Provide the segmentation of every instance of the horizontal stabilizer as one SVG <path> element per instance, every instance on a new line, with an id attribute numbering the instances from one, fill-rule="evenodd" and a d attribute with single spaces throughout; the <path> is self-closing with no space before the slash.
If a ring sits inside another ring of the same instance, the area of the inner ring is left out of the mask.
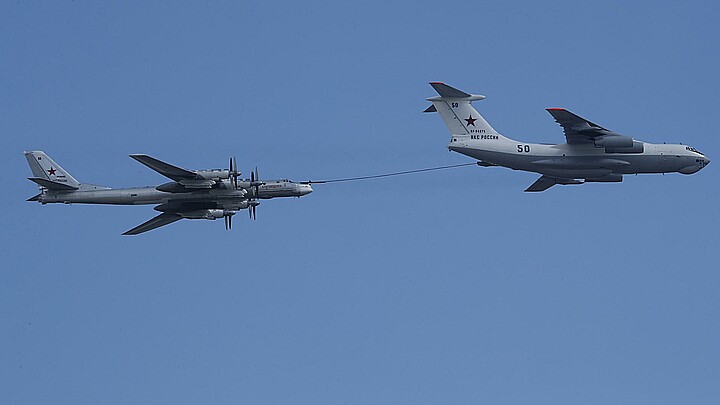
<path id="1" fill-rule="evenodd" d="M 38 194 L 26 200 L 27 201 L 33 202 L 35 201 L 39 201 L 39 199 L 42 195 L 42 193 L 40 194 Z"/>
<path id="2" fill-rule="evenodd" d="M 428 113 L 437 112 L 437 110 L 434 104 L 432 105 L 431 105 L 426 109 L 422 112 L 424 113 Z"/>
<path id="3" fill-rule="evenodd" d="M 467 93 L 441 82 L 430 82 L 430 85 L 437 91 L 440 96 L 448 98 L 467 98 L 472 95 Z"/>
<path id="4" fill-rule="evenodd" d="M 130 157 L 163 175 L 175 181 L 194 179 L 196 178 L 196 173 L 190 171 L 164 162 L 150 156 L 142 154 L 131 154 Z"/>
<path id="5" fill-rule="evenodd" d="M 541 176 L 538 180 L 525 190 L 525 192 L 539 192 L 544 191 L 551 187 L 555 185 L 556 183 L 555 179 L 547 176 Z"/>
<path id="6" fill-rule="evenodd" d="M 529 187 L 524 192 L 540 192 L 544 191 L 553 186 L 557 184 L 567 185 L 576 184 L 583 184 L 582 180 L 571 179 L 561 178 L 556 178 L 548 176 L 543 175 L 535 182 Z"/>
<path id="7" fill-rule="evenodd" d="M 76 190 L 80 187 L 75 187 L 70 185 L 49 180 L 42 178 L 32 177 L 28 179 L 45 188 L 53 190 L 68 191 Z"/>
<path id="8" fill-rule="evenodd" d="M 159 215 L 130 230 L 126 231 L 123 235 L 135 235 L 155 229 L 172 223 L 183 218 L 179 215 L 171 213 L 163 213 Z"/>

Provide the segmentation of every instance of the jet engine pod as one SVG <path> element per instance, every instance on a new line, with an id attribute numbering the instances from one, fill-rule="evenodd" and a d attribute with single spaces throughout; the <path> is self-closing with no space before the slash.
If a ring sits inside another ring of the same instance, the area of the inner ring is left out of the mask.
<path id="1" fill-rule="evenodd" d="M 611 147 L 605 146 L 605 153 L 612 154 L 612 153 L 633 154 L 639 154 L 644 152 L 644 143 L 637 141 L 633 141 L 632 146 L 628 147 Z"/>
<path id="2" fill-rule="evenodd" d="M 615 148 L 629 148 L 633 146 L 633 140 L 631 137 L 620 135 L 607 135 L 600 137 L 596 138 L 594 142 L 596 147 Z"/>
<path id="3" fill-rule="evenodd" d="M 607 135 L 595 139 L 594 143 L 596 147 L 605 147 L 605 153 L 611 154 L 614 153 L 620 153 L 631 154 L 642 153 L 644 150 L 644 143 L 634 140 L 630 137 L 621 135 Z"/>

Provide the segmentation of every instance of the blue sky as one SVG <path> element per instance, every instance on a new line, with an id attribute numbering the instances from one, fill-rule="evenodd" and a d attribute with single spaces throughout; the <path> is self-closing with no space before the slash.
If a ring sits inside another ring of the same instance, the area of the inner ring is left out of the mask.
<path id="1" fill-rule="evenodd" d="M 6 2 L 0 14 L 0 127 L 6 184 L 0 238 L 5 264 L 0 274 L 0 403 L 125 403 L 473 403 L 674 403 L 717 404 L 720 399 L 720 277 L 717 257 L 720 142 L 717 137 L 718 5 L 712 2 L 270 2 L 137 2 L 133 4 L 76 1 L 48 3 Z M 471 167 L 375 181 L 318 185 L 307 198 L 263 202 L 256 223 L 239 214 L 232 232 L 224 232 L 222 221 L 183 221 L 135 238 L 120 234 L 156 214 L 151 207 L 43 206 L 23 201 L 36 193 L 22 150 L 43 149 L 81 181 L 117 187 L 157 184 L 166 180 L 126 156 L 143 152 L 187 168 L 224 167 L 229 156 L 237 156 L 241 171 L 258 166 L 263 178 L 326 179 L 469 162 L 468 158 L 446 151 L 449 135 L 438 115 L 420 113 L 434 93 L 428 81 L 442 81 L 489 98 L 474 105 L 503 135 L 532 142 L 563 142 L 562 130 L 543 109 L 562 106 L 612 130 L 651 142 L 682 142 L 694 146 L 716 161 L 696 175 L 630 176 L 622 183 L 559 187 L 535 195 L 522 192 L 538 175 L 504 169 Z"/>

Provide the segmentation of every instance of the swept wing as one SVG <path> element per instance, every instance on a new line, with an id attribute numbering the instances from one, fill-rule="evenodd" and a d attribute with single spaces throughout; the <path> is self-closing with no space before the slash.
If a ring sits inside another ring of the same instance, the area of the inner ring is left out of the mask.
<path id="1" fill-rule="evenodd" d="M 163 175 L 175 181 L 191 180 L 196 178 L 196 173 L 170 164 L 144 154 L 131 154 L 130 157 Z"/>
<path id="2" fill-rule="evenodd" d="M 123 233 L 123 235 L 135 235 L 149 231 L 175 222 L 184 218 L 201 218 L 201 216 L 190 214 L 213 209 L 217 209 L 218 205 L 215 201 L 205 201 L 201 202 L 184 202 L 166 203 L 158 205 L 154 209 L 163 213 Z"/>
<path id="3" fill-rule="evenodd" d="M 182 219 L 181 215 L 173 213 L 165 213 L 165 212 L 125 232 L 123 235 L 135 235 L 155 229 L 172 223 Z"/>
<path id="4" fill-rule="evenodd" d="M 583 118 L 563 108 L 548 108 L 547 110 L 553 117 L 558 124 L 562 126 L 567 140 L 568 144 L 594 143 L 596 138 L 607 136 L 616 136 L 621 135 Z"/>

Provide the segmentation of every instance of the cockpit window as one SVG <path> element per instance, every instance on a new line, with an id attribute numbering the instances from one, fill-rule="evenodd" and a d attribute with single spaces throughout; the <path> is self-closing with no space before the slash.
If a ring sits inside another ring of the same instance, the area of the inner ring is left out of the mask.
<path id="1" fill-rule="evenodd" d="M 704 154 L 698 150 L 693 147 L 687 146 L 686 145 L 686 150 L 697 153 L 704 156 Z"/>

